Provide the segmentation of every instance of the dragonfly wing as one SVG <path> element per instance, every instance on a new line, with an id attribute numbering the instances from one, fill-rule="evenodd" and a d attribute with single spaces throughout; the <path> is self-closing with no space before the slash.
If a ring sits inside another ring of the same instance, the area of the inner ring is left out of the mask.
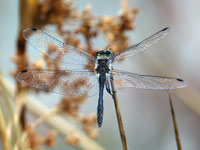
<path id="1" fill-rule="evenodd" d="M 95 72 L 91 71 L 87 71 L 75 70 L 67 71 L 57 70 L 59 71 L 51 70 L 37 70 L 31 69 L 29 70 L 24 70 L 17 74 L 16 79 L 20 82 L 31 87 L 32 87 L 47 91 L 51 91 L 57 93 L 70 96 L 90 96 L 95 95 L 98 91 L 98 79 L 96 76 Z"/>
<path id="2" fill-rule="evenodd" d="M 42 31 L 35 28 L 28 28 L 23 31 L 23 35 L 30 45 L 41 52 L 45 55 L 46 55 L 51 59 L 56 61 L 60 58 L 63 63 L 72 64 L 85 65 L 89 65 L 88 62 L 93 62 L 94 64 L 94 57 L 85 51 L 83 50 L 70 45 L 68 45 L 64 43 L 50 35 L 45 32 Z"/>
<path id="3" fill-rule="evenodd" d="M 128 72 L 126 72 L 118 70 L 113 70 L 112 75 L 113 73 L 113 80 L 115 88 L 120 89 L 118 88 L 123 88 L 132 87 L 140 89 L 152 89 L 156 90 L 163 89 L 167 90 L 168 89 L 175 89 L 182 88 L 186 87 L 186 83 L 181 79 L 177 78 L 163 77 L 159 76 L 141 75 Z"/>
<path id="4" fill-rule="evenodd" d="M 171 29 L 172 28 L 169 27 L 165 28 L 149 37 L 141 42 L 135 45 L 131 46 L 130 47 L 123 50 L 119 52 L 114 56 L 114 60 L 117 61 L 115 60 L 120 60 L 127 57 L 135 55 L 145 50 L 150 47 L 156 43 L 160 40 L 162 39 L 170 33 Z"/>

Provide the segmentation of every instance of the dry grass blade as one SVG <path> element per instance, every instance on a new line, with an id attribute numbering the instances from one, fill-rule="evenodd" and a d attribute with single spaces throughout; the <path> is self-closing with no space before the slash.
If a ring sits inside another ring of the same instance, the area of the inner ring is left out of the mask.
<path id="1" fill-rule="evenodd" d="M 2 116 L 4 116 L 1 108 L 0 110 L 0 137 L 2 140 L 2 148 L 6 150 L 8 150 L 11 148 L 10 145 L 11 147 L 10 142 L 11 140 L 9 138 L 6 126 L 4 117 Z M 2 100 L 0 97 L 0 102 Z"/>
<path id="2" fill-rule="evenodd" d="M 177 146 L 177 150 L 182 150 L 182 147 L 179 134 L 178 127 L 176 120 L 176 118 L 174 110 L 172 101 L 170 92 L 169 95 L 169 100 L 171 112 L 173 124 L 175 134 Z"/>

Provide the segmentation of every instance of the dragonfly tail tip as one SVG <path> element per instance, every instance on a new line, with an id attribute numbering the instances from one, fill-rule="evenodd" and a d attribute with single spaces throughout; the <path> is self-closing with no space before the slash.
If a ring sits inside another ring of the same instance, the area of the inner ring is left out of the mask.
<path id="1" fill-rule="evenodd" d="M 98 122 L 98 127 L 100 128 L 102 126 L 102 122 Z"/>

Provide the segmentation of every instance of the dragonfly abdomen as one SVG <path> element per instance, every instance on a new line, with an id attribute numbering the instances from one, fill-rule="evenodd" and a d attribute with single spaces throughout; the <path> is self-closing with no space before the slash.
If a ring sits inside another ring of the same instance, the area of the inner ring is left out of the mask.
<path id="1" fill-rule="evenodd" d="M 104 111 L 103 104 L 103 98 L 102 100 L 102 104 L 99 103 L 98 105 L 97 112 L 97 122 L 99 127 L 101 127 L 103 122 L 103 109 Z M 99 101 L 100 101 L 100 100 L 99 99 Z"/>
<path id="2" fill-rule="evenodd" d="M 97 111 L 97 122 L 99 127 L 101 127 L 103 122 L 103 108 L 104 110 L 103 103 L 103 94 L 104 86 L 106 78 L 106 76 L 104 75 L 100 75 L 99 78 L 99 97 Z"/>

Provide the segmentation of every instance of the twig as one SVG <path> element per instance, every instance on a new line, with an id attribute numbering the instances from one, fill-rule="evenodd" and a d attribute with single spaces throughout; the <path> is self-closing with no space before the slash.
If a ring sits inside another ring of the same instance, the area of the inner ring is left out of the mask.
<path id="1" fill-rule="evenodd" d="M 182 148 L 179 134 L 178 127 L 176 120 L 176 118 L 174 110 L 172 101 L 170 92 L 169 94 L 169 100 L 170 106 L 172 117 L 174 130 L 176 139 L 177 146 L 177 150 L 182 150 Z"/>
<path id="2" fill-rule="evenodd" d="M 112 90 L 113 94 L 113 98 L 115 106 L 116 113 L 118 121 L 119 128 L 120 132 L 121 139 L 123 147 L 123 150 L 128 150 L 128 147 L 126 137 L 125 131 L 123 125 L 122 119 L 119 106 L 117 96 L 116 91 L 112 82 L 112 88 L 113 86 Z"/>

